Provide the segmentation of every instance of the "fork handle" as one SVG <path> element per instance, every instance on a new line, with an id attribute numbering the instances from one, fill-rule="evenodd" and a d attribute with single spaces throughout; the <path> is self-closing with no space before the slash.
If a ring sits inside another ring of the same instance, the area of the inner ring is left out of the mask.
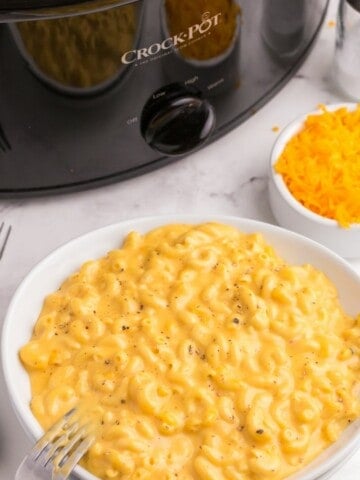
<path id="1" fill-rule="evenodd" d="M 37 480 L 35 473 L 30 470 L 26 464 L 27 463 L 27 459 L 26 456 L 19 466 L 15 474 L 15 480 L 25 480 L 25 475 L 28 480 Z"/>
<path id="2" fill-rule="evenodd" d="M 51 480 L 51 472 L 47 469 L 42 468 L 36 465 L 26 456 L 19 466 L 15 474 L 15 480 Z"/>

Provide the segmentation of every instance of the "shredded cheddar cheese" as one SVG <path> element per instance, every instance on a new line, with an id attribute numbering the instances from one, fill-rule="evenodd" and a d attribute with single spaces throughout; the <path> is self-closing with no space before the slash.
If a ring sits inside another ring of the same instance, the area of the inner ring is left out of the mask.
<path id="1" fill-rule="evenodd" d="M 325 106 L 320 106 L 322 113 L 308 116 L 301 131 L 290 140 L 275 165 L 276 172 L 281 174 L 290 192 L 302 205 L 321 216 L 336 220 L 340 226 L 347 228 L 353 224 L 360 223 L 360 103 L 353 112 L 344 107 L 331 112 L 327 110 Z"/>

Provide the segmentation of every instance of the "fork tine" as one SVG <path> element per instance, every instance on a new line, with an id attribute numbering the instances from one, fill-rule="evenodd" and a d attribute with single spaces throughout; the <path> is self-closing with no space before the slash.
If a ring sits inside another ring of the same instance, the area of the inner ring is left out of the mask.
<path id="1" fill-rule="evenodd" d="M 52 480 L 60 479 L 62 480 L 67 479 L 73 469 L 94 441 L 94 436 L 90 434 L 90 425 L 86 425 L 80 426 L 77 409 L 72 409 L 52 427 L 48 431 L 38 442 L 33 450 L 34 455 L 37 463 L 39 463 L 44 467 L 52 467 Z"/>
<path id="2" fill-rule="evenodd" d="M 73 437 L 67 436 L 68 440 L 65 446 L 61 450 L 58 455 L 54 458 L 53 463 L 55 467 L 62 465 L 66 459 L 73 448 L 80 442 L 86 439 L 88 435 L 88 426 L 83 426 L 77 431 Z"/>
<path id="3" fill-rule="evenodd" d="M 40 461 L 42 464 L 46 459 L 46 454 L 49 450 L 50 446 L 54 441 L 62 435 L 66 435 L 64 430 L 68 427 L 68 423 L 75 414 L 76 409 L 72 409 L 66 414 L 46 432 L 46 433 L 35 445 L 31 452 L 31 456 L 34 461 Z M 39 457 L 42 455 L 42 458 Z"/>
<path id="4" fill-rule="evenodd" d="M 79 461 L 87 451 L 94 441 L 94 437 L 90 436 L 85 438 L 81 441 L 73 452 L 62 464 L 56 465 L 53 470 L 52 480 L 62 480 L 66 479 L 70 475 L 72 471 Z"/>
<path id="5" fill-rule="evenodd" d="M 76 407 L 66 414 L 55 424 L 44 435 L 35 445 L 31 451 L 25 458 L 17 470 L 15 479 L 38 480 L 50 480 L 63 480 L 67 479 L 76 465 L 89 448 L 95 439 L 95 425 L 88 423 L 84 418 L 85 425 L 83 421 L 84 416 Z M 0 232 L 3 227 L 0 224 Z"/>
<path id="6" fill-rule="evenodd" d="M 48 444 L 47 448 L 43 449 L 42 453 L 40 454 L 41 460 L 38 457 L 38 461 L 46 465 L 49 461 L 54 459 L 57 451 L 62 447 L 66 446 L 68 442 L 70 437 L 75 433 L 76 433 L 79 427 L 79 423 L 76 421 L 67 428 L 67 423 L 65 423 L 63 429 L 59 431 L 64 433 L 57 437 L 55 436 L 53 441 Z"/>

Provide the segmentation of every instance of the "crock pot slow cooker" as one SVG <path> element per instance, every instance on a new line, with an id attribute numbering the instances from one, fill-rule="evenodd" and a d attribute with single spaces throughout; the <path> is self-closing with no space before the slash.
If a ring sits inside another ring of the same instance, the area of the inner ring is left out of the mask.
<path id="1" fill-rule="evenodd" d="M 247 118 L 268 100 L 293 76 L 313 44 L 324 18 L 328 4 L 327 0 L 96 0 L 0 0 L 0 195 L 5 197 L 78 190 L 134 176 L 158 167 L 183 156 L 218 138 Z"/>

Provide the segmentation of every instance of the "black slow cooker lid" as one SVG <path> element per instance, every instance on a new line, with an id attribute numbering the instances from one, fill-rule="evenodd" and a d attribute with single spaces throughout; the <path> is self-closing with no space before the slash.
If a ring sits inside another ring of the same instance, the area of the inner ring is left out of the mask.
<path id="1" fill-rule="evenodd" d="M 136 2 L 137 0 L 63 0 L 0 0 L 0 13 L 25 11 L 30 10 L 50 9 L 78 5 L 89 4 L 89 8 L 93 9 L 94 7 L 98 7 L 100 9 L 109 6 L 114 6 Z"/>
<path id="2" fill-rule="evenodd" d="M 9 23 L 23 21 L 55 18 L 73 16 L 109 9 L 115 7 L 138 2 L 144 0 L 0 0 L 0 23 Z"/>

